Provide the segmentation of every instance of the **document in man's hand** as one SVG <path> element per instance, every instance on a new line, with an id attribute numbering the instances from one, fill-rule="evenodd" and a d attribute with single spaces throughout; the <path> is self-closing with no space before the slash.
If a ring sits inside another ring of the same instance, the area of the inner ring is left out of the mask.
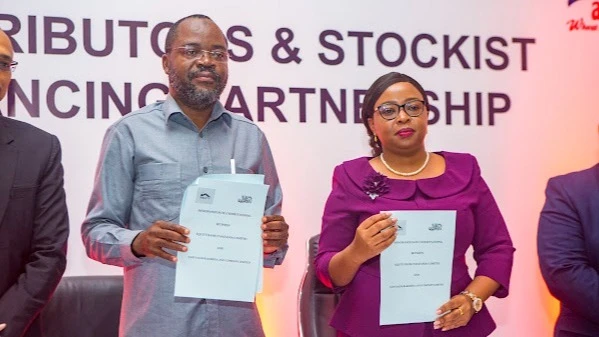
<path id="1" fill-rule="evenodd" d="M 221 174 L 217 175 L 203 175 L 186 188 L 181 207 L 180 224 L 190 229 L 190 240 L 187 253 L 178 253 L 174 296 L 238 301 L 253 302 L 257 291 L 261 289 L 261 278 L 263 261 L 261 231 L 261 219 L 264 213 L 265 202 L 269 186 L 263 184 L 264 175 L 238 174 Z"/>
<path id="2" fill-rule="evenodd" d="M 436 317 L 436 310 L 450 298 L 450 291 L 456 222 L 456 211 L 430 210 L 428 211 L 384 211 L 397 219 L 398 230 L 395 242 L 381 253 L 380 261 L 381 281 L 380 325 L 416 323 L 434 321 Z"/>

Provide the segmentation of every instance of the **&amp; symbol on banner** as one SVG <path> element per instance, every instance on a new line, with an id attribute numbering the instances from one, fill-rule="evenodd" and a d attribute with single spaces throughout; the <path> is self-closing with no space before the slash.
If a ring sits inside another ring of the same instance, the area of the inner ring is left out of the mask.
<path id="1" fill-rule="evenodd" d="M 587 21 L 582 17 L 578 19 L 571 19 L 567 21 L 567 26 L 568 24 L 569 31 L 599 31 L 599 22 L 596 21 L 599 21 L 599 1 L 593 1 L 591 5 L 591 19 L 596 22 L 589 23 L 592 21 Z M 568 0 L 568 5 L 569 7 L 576 3 L 577 3 L 583 0 Z"/>

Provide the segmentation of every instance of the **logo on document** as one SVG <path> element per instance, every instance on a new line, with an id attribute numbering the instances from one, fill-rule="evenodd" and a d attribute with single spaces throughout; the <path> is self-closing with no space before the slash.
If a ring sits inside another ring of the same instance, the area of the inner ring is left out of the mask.
<path id="1" fill-rule="evenodd" d="M 239 203 L 250 203 L 251 205 L 252 201 L 252 197 L 250 196 L 242 195 L 238 200 Z"/>
<path id="2" fill-rule="evenodd" d="M 590 20 L 588 17 L 586 18 L 581 15 L 578 19 L 571 19 L 567 21 L 567 26 L 570 31 L 599 31 L 599 1 L 592 1 L 591 7 Z M 576 6 L 572 6 L 573 4 L 581 2 L 581 0 L 568 0 L 568 5 L 569 7 L 579 11 L 581 13 L 585 13 L 580 10 L 587 11 L 582 6 L 582 4 Z"/>
<path id="3" fill-rule="evenodd" d="M 199 188 L 197 192 L 196 203 L 207 204 L 212 204 L 213 202 L 216 190 L 215 189 L 205 188 Z"/>
<path id="4" fill-rule="evenodd" d="M 407 220 L 398 220 L 396 224 L 398 228 L 396 233 L 397 233 L 398 236 L 403 236 L 407 234 Z"/>
<path id="5" fill-rule="evenodd" d="M 430 227 L 427 229 L 430 231 L 435 231 L 442 230 L 442 224 L 438 223 L 432 223 Z"/>

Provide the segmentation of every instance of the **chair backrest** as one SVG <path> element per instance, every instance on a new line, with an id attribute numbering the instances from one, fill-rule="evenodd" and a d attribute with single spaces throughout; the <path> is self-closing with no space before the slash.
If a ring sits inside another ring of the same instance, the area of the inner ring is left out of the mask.
<path id="1" fill-rule="evenodd" d="M 308 257 L 307 267 L 300 287 L 299 296 L 299 329 L 301 337 L 336 337 L 336 331 L 328 325 L 337 304 L 339 295 L 333 293 L 332 290 L 321 283 L 316 276 L 314 264 L 314 259 L 318 250 L 319 234 L 310 238 L 307 245 Z"/>
<path id="2" fill-rule="evenodd" d="M 63 277 L 52 298 L 40 314 L 42 329 L 45 337 L 118 337 L 118 330 L 123 288 L 123 276 L 72 276 L 70 277 Z"/>

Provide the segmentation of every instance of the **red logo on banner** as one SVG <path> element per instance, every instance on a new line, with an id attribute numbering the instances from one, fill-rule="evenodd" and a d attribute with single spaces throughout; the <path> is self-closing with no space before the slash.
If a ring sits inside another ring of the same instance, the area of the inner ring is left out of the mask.
<path id="1" fill-rule="evenodd" d="M 567 21 L 567 25 L 570 31 L 599 31 L 599 23 L 593 21 L 599 20 L 599 1 L 594 1 L 591 6 L 591 19 L 586 20 L 582 17 L 578 19 L 572 19 Z M 579 0 L 569 0 L 569 6 L 578 1 Z"/>

